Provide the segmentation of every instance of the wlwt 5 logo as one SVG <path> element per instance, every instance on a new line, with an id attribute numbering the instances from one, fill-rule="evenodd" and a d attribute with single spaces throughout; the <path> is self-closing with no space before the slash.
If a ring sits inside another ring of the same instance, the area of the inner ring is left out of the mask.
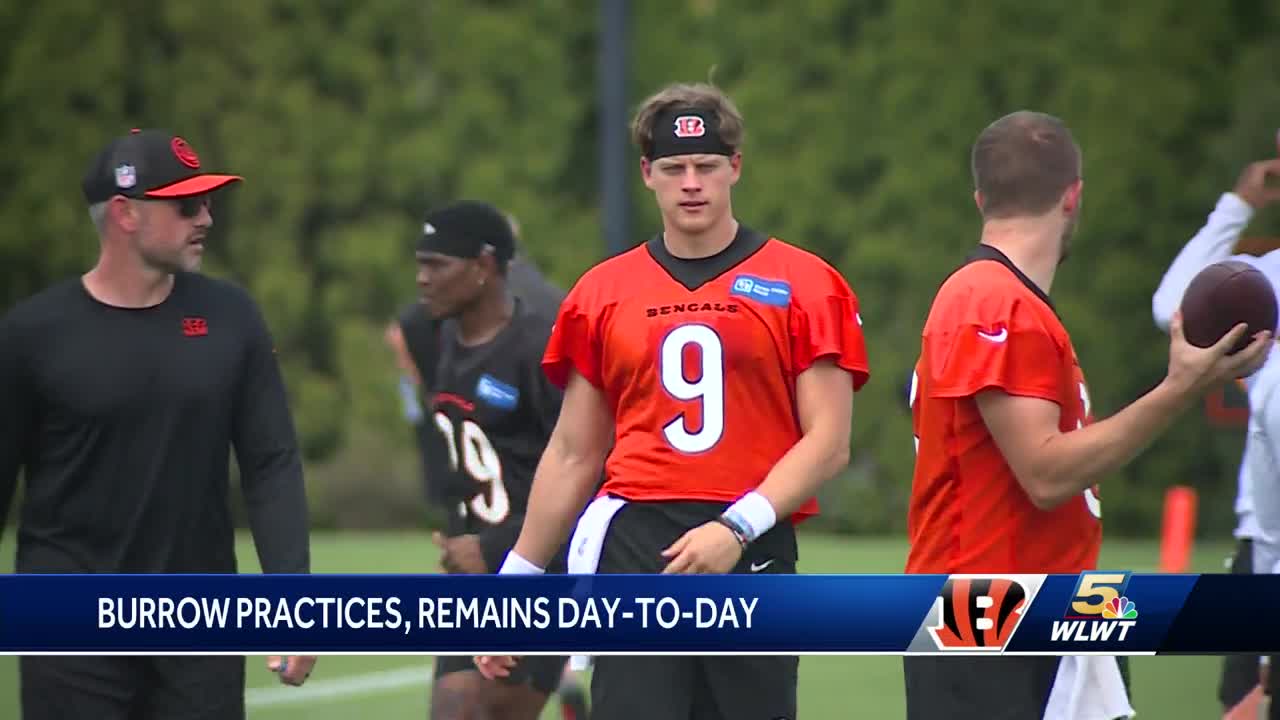
<path id="1" fill-rule="evenodd" d="M 1116 641 L 1125 641 L 1128 632 L 1136 625 L 1138 609 L 1135 603 L 1124 595 L 1130 573 L 1126 572 L 1094 572 L 1081 574 L 1064 619 L 1054 621 L 1051 635 L 1053 641 L 1080 643 Z"/>

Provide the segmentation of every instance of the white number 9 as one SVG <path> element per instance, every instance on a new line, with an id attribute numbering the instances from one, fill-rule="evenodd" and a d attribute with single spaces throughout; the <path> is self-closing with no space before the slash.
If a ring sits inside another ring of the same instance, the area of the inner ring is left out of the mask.
<path id="1" fill-rule="evenodd" d="M 506 518 L 510 511 L 510 502 L 502 477 L 501 461 L 491 443 L 479 425 L 469 419 L 461 423 L 461 443 L 462 467 L 475 481 L 490 485 L 489 499 L 482 492 L 470 500 L 470 507 L 477 517 L 489 524 L 498 524 Z M 456 471 L 459 465 L 459 453 L 453 423 L 443 412 L 435 412 L 434 417 L 435 423 L 445 437 L 449 451 L 451 468 Z"/>
<path id="2" fill-rule="evenodd" d="M 702 409 L 701 428 L 696 432 L 689 431 L 686 417 L 683 413 L 664 426 L 663 431 L 668 443 L 675 449 L 688 453 L 699 453 L 710 449 L 718 443 L 724 432 L 724 390 L 723 345 L 716 332 L 706 325 L 690 324 L 677 327 L 666 336 L 660 348 L 660 377 L 663 388 L 674 398 L 684 401 L 700 400 Z M 698 379 L 692 382 L 685 379 L 684 350 L 690 343 L 700 350 L 701 366 Z"/>

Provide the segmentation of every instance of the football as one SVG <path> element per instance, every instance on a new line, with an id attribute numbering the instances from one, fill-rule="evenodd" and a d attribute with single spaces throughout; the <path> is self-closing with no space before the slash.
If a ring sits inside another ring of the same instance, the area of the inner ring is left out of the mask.
<path id="1" fill-rule="evenodd" d="M 1265 274 L 1243 261 L 1223 261 L 1208 266 L 1193 279 L 1182 299 L 1181 308 L 1184 335 L 1190 344 L 1200 347 L 1212 346 L 1240 322 L 1247 323 L 1249 330 L 1230 351 L 1231 355 L 1247 347 L 1256 333 L 1266 330 L 1274 333 L 1277 325 L 1277 301 L 1274 289 Z"/>

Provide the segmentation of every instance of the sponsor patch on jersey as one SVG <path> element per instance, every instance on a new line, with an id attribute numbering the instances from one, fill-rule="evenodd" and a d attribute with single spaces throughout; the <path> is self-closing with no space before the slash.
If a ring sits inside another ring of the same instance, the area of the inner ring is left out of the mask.
<path id="1" fill-rule="evenodd" d="M 770 305 L 784 307 L 789 304 L 791 295 L 789 283 L 779 280 L 770 280 L 748 275 L 739 275 L 734 279 L 731 290 L 731 295 L 738 295 Z"/>
<path id="2" fill-rule="evenodd" d="M 519 398 L 519 392 L 517 388 L 503 382 L 486 373 L 478 380 L 476 388 L 476 394 L 480 400 L 491 406 L 506 410 L 512 410 L 516 408 Z"/>

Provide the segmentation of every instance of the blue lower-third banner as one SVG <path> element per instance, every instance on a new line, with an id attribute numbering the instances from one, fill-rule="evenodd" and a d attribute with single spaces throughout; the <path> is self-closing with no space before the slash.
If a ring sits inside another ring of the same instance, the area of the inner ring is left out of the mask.
<path id="1" fill-rule="evenodd" d="M 550 653 L 1029 654 L 1271 653 L 1280 650 L 1280 623 L 1270 622 L 1280 599 L 1280 576 L 1151 575 L 1101 570 L 1077 575 L 897 575 L 559 576 L 523 577 L 412 575 L 0 575 L 0 654 L 73 653 L 323 653 L 546 654 Z"/>

